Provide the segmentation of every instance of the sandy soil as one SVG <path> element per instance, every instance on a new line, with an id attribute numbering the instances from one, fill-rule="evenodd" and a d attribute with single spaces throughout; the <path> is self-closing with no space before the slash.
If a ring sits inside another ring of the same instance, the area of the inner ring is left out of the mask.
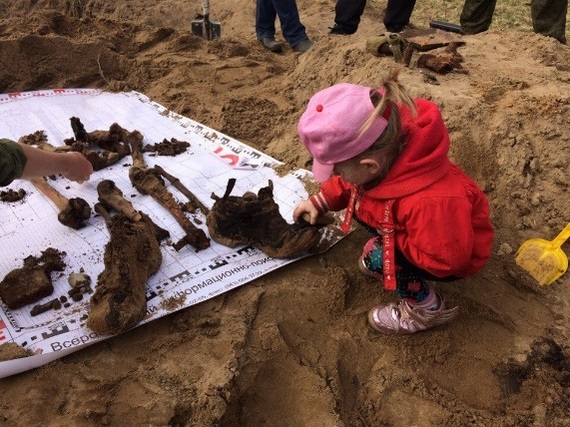
<path id="1" fill-rule="evenodd" d="M 451 157 L 481 184 L 491 200 L 497 239 L 489 265 L 475 277 L 439 287 L 451 303 L 461 306 L 461 316 L 450 325 L 410 337 L 383 337 L 366 326 L 366 312 L 374 305 L 391 299 L 374 280 L 360 276 L 355 262 L 368 235 L 359 229 L 326 253 L 293 264 L 224 295 L 143 326 L 35 370 L 0 380 L 0 426 L 509 426 L 570 426 L 570 278 L 568 274 L 548 288 L 540 288 L 513 263 L 514 253 L 523 240 L 533 237 L 553 238 L 570 220 L 570 123 L 570 48 L 530 32 L 495 31 L 465 38 L 466 45 L 460 49 L 468 73 L 439 76 L 440 85 L 427 84 L 415 67 L 403 70 L 402 79 L 414 94 L 439 102 L 452 137 Z M 330 36 L 334 2 L 299 0 L 303 20 L 316 45 L 303 56 L 286 49 L 281 56 L 262 50 L 254 35 L 254 1 L 218 0 L 212 5 L 211 18 L 222 23 L 223 41 L 208 42 L 190 35 L 190 22 L 200 10 L 199 3 L 176 0 L 79 0 L 4 0 L 0 6 L 0 93 L 58 87 L 99 87 L 111 90 L 137 90 L 165 106 L 256 147 L 297 169 L 310 161 L 296 134 L 296 123 L 311 94 L 339 81 L 375 85 L 394 62 L 389 58 L 375 58 L 364 51 L 365 38 L 383 30 L 381 7 L 368 6 L 360 31 L 352 36 Z M 85 4 L 81 20 L 68 4 Z"/>

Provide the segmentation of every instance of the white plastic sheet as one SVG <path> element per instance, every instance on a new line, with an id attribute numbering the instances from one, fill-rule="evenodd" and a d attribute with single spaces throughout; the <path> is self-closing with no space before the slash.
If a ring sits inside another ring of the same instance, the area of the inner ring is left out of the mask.
<path id="1" fill-rule="evenodd" d="M 308 173 L 304 169 L 279 178 L 272 167 L 279 165 L 276 160 L 231 138 L 187 118 L 174 114 L 139 93 L 109 93 L 86 89 L 63 89 L 0 95 L 0 137 L 17 140 L 21 137 L 40 130 L 45 132 L 49 143 L 56 146 L 63 145 L 64 139 L 73 137 L 69 118 L 78 116 L 87 131 L 106 130 L 115 122 L 130 131 L 139 130 L 144 136 L 143 144 L 153 144 L 172 138 L 189 142 L 191 146 L 186 153 L 174 157 L 145 155 L 147 166 L 159 165 L 176 177 L 206 206 L 212 207 L 211 193 L 223 196 L 229 178 L 238 179 L 232 195 L 238 195 L 267 186 L 270 179 L 274 182 L 274 194 L 284 218 L 292 218 L 292 210 L 307 194 L 301 179 Z M 2 190 L 23 188 L 28 194 L 21 202 L 0 203 L 0 234 L 3 240 L 0 255 L 0 281 L 13 269 L 22 267 L 22 260 L 30 255 L 39 256 L 48 246 L 65 252 L 66 270 L 61 274 L 52 273 L 55 292 L 38 303 L 66 296 L 70 288 L 67 279 L 70 273 L 82 270 L 91 277 L 94 285 L 103 268 L 104 247 L 110 237 L 102 217 L 92 216 L 85 228 L 73 230 L 57 222 L 57 207 L 27 181 L 18 180 Z M 211 248 L 197 252 L 187 245 L 177 253 L 170 244 L 162 243 L 163 262 L 160 271 L 149 280 L 147 287 L 147 315 L 141 324 L 208 299 L 244 284 L 262 275 L 294 261 L 274 259 L 251 247 L 227 248 L 212 241 Z M 88 296 L 79 302 L 68 299 L 69 306 L 32 316 L 30 310 L 34 304 L 10 311 L 2 302 L 0 306 L 0 343 L 13 342 L 37 354 L 26 358 L 0 362 L 0 378 L 39 366 L 108 337 L 98 335 L 85 326 L 89 305 Z M 91 180 L 81 185 L 59 178 L 49 183 L 66 197 L 82 197 L 92 206 L 97 202 L 97 184 L 105 179 L 112 179 L 137 210 L 145 212 L 160 226 L 170 231 L 173 243 L 183 237 L 184 233 L 173 217 L 149 196 L 140 195 L 130 184 L 128 173 L 132 160 L 130 156 L 113 166 L 94 173 Z M 205 216 L 199 212 L 188 217 L 207 233 Z M 186 201 L 184 196 L 171 186 L 170 190 L 179 201 Z M 338 234 L 329 229 L 327 238 L 333 242 Z"/>

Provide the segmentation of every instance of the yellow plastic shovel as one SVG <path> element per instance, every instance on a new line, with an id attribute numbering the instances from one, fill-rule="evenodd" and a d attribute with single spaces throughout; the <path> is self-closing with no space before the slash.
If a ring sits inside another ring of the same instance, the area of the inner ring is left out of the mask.
<path id="1" fill-rule="evenodd" d="M 548 285 L 552 283 L 565 273 L 568 267 L 568 258 L 561 248 L 562 244 L 570 237 L 570 222 L 555 239 L 551 241 L 538 238 L 528 240 L 524 242 L 518 250 L 515 256 L 516 263 L 526 271 L 543 286 Z"/>

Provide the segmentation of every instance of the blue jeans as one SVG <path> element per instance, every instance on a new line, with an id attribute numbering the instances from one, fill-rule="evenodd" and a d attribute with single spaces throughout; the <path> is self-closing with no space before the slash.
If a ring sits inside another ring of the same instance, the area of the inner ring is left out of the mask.
<path id="1" fill-rule="evenodd" d="M 256 32 L 259 40 L 268 37 L 274 38 L 275 34 L 275 20 L 278 15 L 279 17 L 282 32 L 286 41 L 293 47 L 307 38 L 305 26 L 301 23 L 297 7 L 295 0 L 257 0 L 256 17 Z"/>

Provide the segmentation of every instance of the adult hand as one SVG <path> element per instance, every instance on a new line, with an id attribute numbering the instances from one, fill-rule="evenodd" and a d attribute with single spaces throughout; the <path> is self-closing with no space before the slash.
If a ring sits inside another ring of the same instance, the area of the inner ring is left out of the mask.
<path id="1" fill-rule="evenodd" d="M 69 152 L 61 155 L 65 156 L 64 161 L 64 167 L 61 172 L 64 177 L 72 181 L 75 181 L 79 183 L 89 180 L 90 176 L 93 172 L 93 166 L 80 152 Z"/>
<path id="2" fill-rule="evenodd" d="M 62 153 L 45 151 L 25 144 L 19 143 L 27 160 L 21 178 L 26 179 L 41 176 L 47 176 L 61 174 L 66 178 L 80 183 L 89 179 L 93 169 L 91 164 L 80 152 L 70 152 Z"/>

